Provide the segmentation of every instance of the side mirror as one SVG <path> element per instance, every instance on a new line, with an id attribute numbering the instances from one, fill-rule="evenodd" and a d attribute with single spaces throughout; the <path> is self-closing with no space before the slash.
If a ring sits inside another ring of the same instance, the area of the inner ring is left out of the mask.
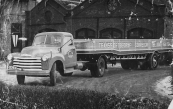
<path id="1" fill-rule="evenodd" d="M 61 48 L 56 49 L 60 52 L 61 52 Z"/>
<path id="2" fill-rule="evenodd" d="M 71 38 L 70 41 L 71 41 L 69 45 L 73 45 L 73 40 Z"/>

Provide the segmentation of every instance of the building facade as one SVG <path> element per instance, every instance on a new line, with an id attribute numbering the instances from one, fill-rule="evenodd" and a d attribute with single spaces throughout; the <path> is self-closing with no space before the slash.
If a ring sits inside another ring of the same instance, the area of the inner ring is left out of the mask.
<path id="1" fill-rule="evenodd" d="M 26 46 L 31 46 L 35 34 L 42 32 L 59 31 L 69 32 L 73 34 L 75 39 L 95 39 L 99 38 L 104 39 L 108 38 L 117 39 L 157 39 L 163 37 L 163 36 L 167 38 L 172 38 L 171 33 L 172 35 L 172 19 L 170 14 L 169 16 L 169 10 L 167 10 L 166 6 L 157 2 L 157 3 L 152 2 L 153 0 L 149 1 L 149 0 L 109 0 L 86 0 L 74 8 L 70 5 L 67 6 L 66 4 L 57 0 L 43 0 L 30 11 L 26 11 L 26 17 L 25 22 L 26 23 L 25 36 L 28 38 Z"/>

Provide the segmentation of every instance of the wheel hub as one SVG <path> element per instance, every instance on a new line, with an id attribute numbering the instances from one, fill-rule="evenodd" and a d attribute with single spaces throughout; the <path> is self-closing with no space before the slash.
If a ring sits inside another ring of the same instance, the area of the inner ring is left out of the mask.
<path id="1" fill-rule="evenodd" d="M 157 65 L 157 60 L 155 55 L 153 58 L 153 67 L 156 67 Z"/>
<path id="2" fill-rule="evenodd" d="M 101 62 L 100 63 L 99 71 L 102 73 L 104 72 L 104 64 L 105 63 Z"/>

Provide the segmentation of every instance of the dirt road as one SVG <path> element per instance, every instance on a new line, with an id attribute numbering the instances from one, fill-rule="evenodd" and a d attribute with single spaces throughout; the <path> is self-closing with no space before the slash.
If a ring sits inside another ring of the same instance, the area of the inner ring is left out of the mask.
<path id="1" fill-rule="evenodd" d="M 157 68 L 157 70 L 123 70 L 120 66 L 119 64 L 113 67 L 110 66 L 104 76 L 104 77 L 99 78 L 95 78 L 91 77 L 90 73 L 88 70 L 84 72 L 79 71 L 74 73 L 71 77 L 64 77 L 58 76 L 57 81 L 57 86 L 54 87 L 57 88 L 65 88 L 63 87 L 82 89 L 89 89 L 98 91 L 103 92 L 114 93 L 118 93 L 126 95 L 129 94 L 136 94 L 147 97 L 158 99 L 163 98 L 154 91 L 154 87 L 157 81 L 168 76 L 170 72 L 170 67 L 168 66 L 162 66 Z M 47 77 L 26 77 L 26 85 L 38 85 L 43 86 L 41 85 L 47 86 L 49 83 L 49 78 Z M 7 75 L 5 72 L 5 66 L 1 65 L 0 68 L 0 80 L 5 82 L 5 83 L 13 85 L 17 85 L 16 76 L 12 75 Z"/>

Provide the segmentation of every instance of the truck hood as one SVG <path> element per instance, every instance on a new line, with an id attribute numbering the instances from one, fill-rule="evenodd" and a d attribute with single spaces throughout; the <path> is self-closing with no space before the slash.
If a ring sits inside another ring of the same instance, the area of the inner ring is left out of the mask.
<path id="1" fill-rule="evenodd" d="M 42 56 L 51 52 L 54 53 L 59 53 L 58 48 L 60 47 L 55 47 L 43 45 L 38 45 L 40 46 L 31 46 L 23 48 L 21 52 L 21 57 L 22 55 L 25 56 L 38 57 L 42 57 Z"/>

